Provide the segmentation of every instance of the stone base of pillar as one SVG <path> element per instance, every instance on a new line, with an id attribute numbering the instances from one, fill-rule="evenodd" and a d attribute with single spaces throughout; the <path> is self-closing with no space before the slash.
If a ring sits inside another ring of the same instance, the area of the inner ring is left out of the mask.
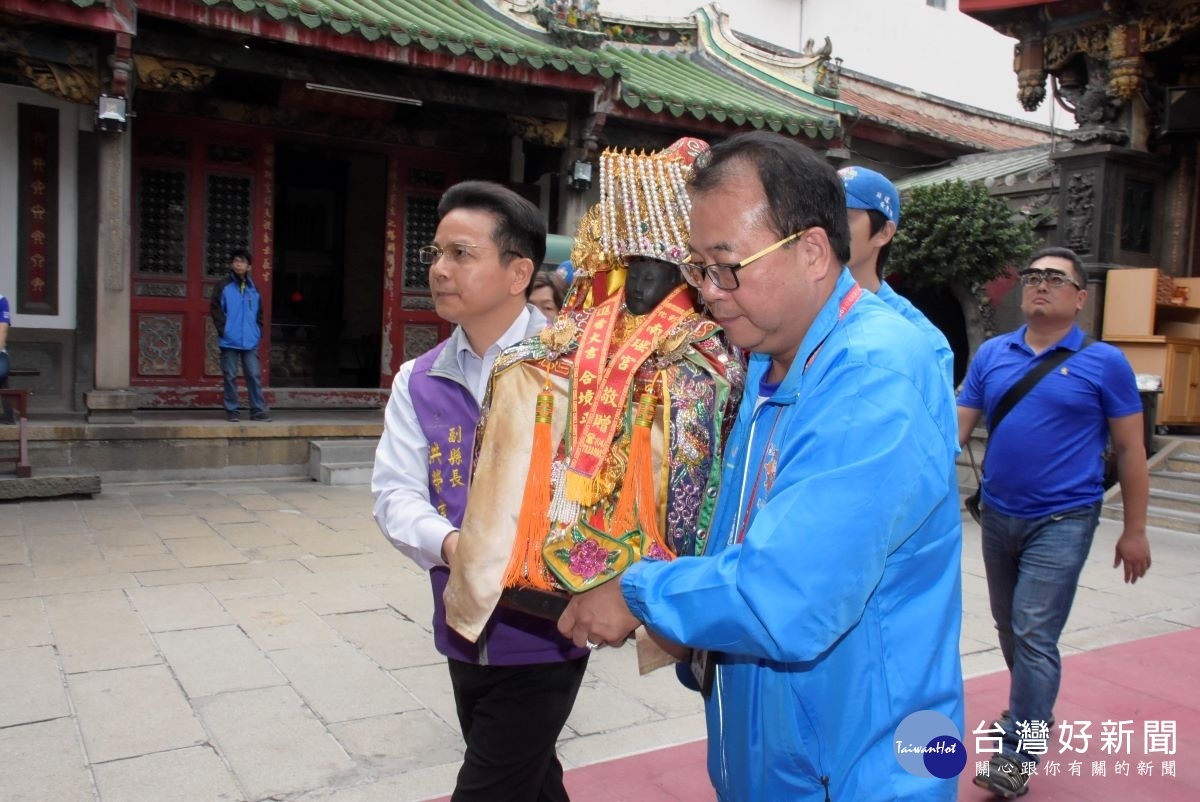
<path id="1" fill-rule="evenodd" d="M 142 405 L 142 395 L 136 391 L 127 389 L 111 389 L 109 390 L 96 390 L 85 393 L 85 400 L 88 411 L 87 419 L 89 423 L 134 423 L 134 411 Z"/>

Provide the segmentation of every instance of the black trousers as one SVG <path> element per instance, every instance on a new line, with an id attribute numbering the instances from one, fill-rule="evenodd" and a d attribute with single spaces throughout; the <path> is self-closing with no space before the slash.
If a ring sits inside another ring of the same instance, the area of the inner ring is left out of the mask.
<path id="1" fill-rule="evenodd" d="M 571 661 L 518 666 L 482 666 L 449 659 L 448 663 L 458 714 L 466 748 L 463 762 L 451 802 L 570 802 L 563 783 L 563 770 L 556 753 L 556 742 L 574 704 L 587 665 L 587 657 Z"/>

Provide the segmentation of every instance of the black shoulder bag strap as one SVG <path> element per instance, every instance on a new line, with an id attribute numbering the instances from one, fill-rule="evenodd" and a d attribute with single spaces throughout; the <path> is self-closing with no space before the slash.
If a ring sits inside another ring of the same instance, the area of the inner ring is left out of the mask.
<path id="1" fill-rule="evenodd" d="M 1094 338 L 1087 334 L 1078 350 L 1059 349 L 1029 371 L 1003 395 L 996 407 L 992 419 L 988 421 L 988 432 L 989 440 L 1000 423 L 1024 396 L 1047 374 L 1068 359 L 1096 342 Z M 975 520 L 979 523 L 978 503 L 982 487 L 981 469 L 976 466 L 968 439 L 967 448 L 977 483 L 977 490 L 966 500 L 966 506 Z M 982 462 L 986 463 L 986 451 Z"/>
<path id="2" fill-rule="evenodd" d="M 1063 348 L 1056 351 L 1030 370 L 1015 384 L 1008 390 L 998 403 L 992 417 L 987 423 L 989 438 L 1000 423 L 1024 396 L 1046 375 L 1072 356 L 1082 351 L 1097 341 L 1088 334 L 1084 339 L 1079 349 L 1075 351 Z"/>

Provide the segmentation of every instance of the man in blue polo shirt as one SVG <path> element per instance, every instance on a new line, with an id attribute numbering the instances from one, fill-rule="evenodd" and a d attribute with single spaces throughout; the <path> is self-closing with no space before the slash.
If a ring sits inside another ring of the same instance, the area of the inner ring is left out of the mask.
<path id="1" fill-rule="evenodd" d="M 960 445 L 965 443 L 984 412 L 990 421 L 1000 400 L 1029 370 L 1061 348 L 1074 353 L 1032 387 L 989 436 L 982 487 L 982 543 L 991 609 L 1010 676 L 1009 707 L 991 727 L 1004 729 L 1002 748 L 974 783 L 1006 799 L 1024 794 L 1037 757 L 1021 736 L 1047 737 L 1060 684 L 1061 665 L 1057 642 L 1066 621 L 1099 518 L 1103 492 L 1103 454 L 1110 436 L 1115 452 L 1124 509 L 1124 527 L 1115 549 L 1114 567 L 1124 563 L 1125 582 L 1137 582 L 1151 565 L 1146 523 L 1149 478 L 1143 436 L 1142 406 L 1131 367 L 1119 349 L 1105 343 L 1084 344 L 1084 332 L 1074 323 L 1087 298 L 1085 273 L 1076 254 L 1067 248 L 1046 248 L 1036 253 L 1020 276 L 1025 327 L 985 342 L 971 364 L 957 401 Z"/>

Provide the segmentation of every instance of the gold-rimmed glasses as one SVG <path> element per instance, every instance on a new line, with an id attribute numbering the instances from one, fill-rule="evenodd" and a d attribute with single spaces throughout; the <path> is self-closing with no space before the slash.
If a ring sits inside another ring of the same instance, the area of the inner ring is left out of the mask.
<path id="1" fill-rule="evenodd" d="M 432 244 L 424 246 L 418 249 L 418 258 L 421 263 L 428 266 L 432 266 L 440 259 L 444 257 L 454 264 L 461 264 L 471 258 L 472 250 L 489 248 L 499 250 L 496 246 L 462 243 L 450 243 L 444 248 Z M 521 256 L 516 251 L 508 250 L 500 253 Z"/>
<path id="2" fill-rule="evenodd" d="M 809 229 L 803 229 L 782 239 L 746 258 L 734 264 L 716 263 L 703 265 L 686 262 L 680 265 L 680 269 L 686 281 L 694 287 L 700 288 L 706 276 L 718 289 L 729 291 L 738 289 L 740 282 L 737 275 L 740 270 L 744 269 L 754 262 L 766 256 L 787 244 L 802 237 Z"/>

